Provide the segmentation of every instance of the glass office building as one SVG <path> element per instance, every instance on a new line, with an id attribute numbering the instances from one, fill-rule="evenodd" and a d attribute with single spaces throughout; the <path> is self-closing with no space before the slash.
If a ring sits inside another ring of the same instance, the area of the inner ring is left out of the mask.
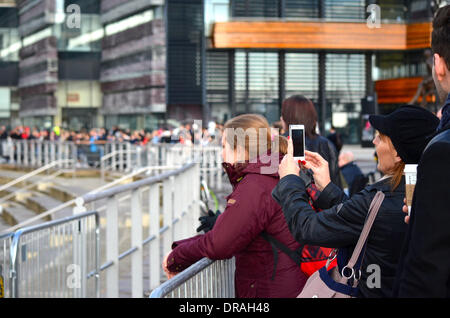
<path id="1" fill-rule="evenodd" d="M 313 101 L 318 111 L 320 128 L 323 134 L 333 125 L 345 135 L 347 143 L 360 143 L 362 115 L 374 112 L 386 113 L 413 100 L 421 81 L 429 76 L 425 55 L 430 46 L 431 22 L 434 10 L 433 1 L 421 0 L 47 0 L 0 0 L 0 71 L 7 76 L 0 77 L 0 121 L 13 125 L 19 123 L 44 127 L 59 125 L 76 130 L 98 126 L 153 129 L 163 124 L 199 119 L 223 122 L 235 115 L 252 112 L 263 114 L 271 122 L 279 120 L 282 100 L 294 94 L 304 94 Z M 439 103 L 433 96 L 419 97 L 413 101 L 434 110 Z M 80 18 L 78 22 L 71 4 L 80 9 Z"/>
<path id="2" fill-rule="evenodd" d="M 344 134 L 346 143 L 360 143 L 363 115 L 376 112 L 388 113 L 400 105 L 409 103 L 413 100 L 420 82 L 429 75 L 424 55 L 430 46 L 431 24 L 434 8 L 431 1 L 383 0 L 376 1 L 358 0 L 206 0 L 205 5 L 205 30 L 207 37 L 206 62 L 206 100 L 212 117 L 220 121 L 238 114 L 252 112 L 264 114 L 270 121 L 279 120 L 282 100 L 294 94 L 305 95 L 313 101 L 318 112 L 321 132 L 326 133 L 333 125 Z M 429 96 L 424 104 L 421 97 L 413 101 L 436 111 L 436 100 Z M 380 20 L 378 29 L 372 20 L 373 16 Z"/>

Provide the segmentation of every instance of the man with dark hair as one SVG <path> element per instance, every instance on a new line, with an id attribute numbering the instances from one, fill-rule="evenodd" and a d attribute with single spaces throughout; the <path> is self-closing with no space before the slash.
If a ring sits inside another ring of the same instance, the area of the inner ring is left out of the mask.
<path id="1" fill-rule="evenodd" d="M 450 4 L 439 9 L 433 21 L 432 43 L 433 59 L 433 77 L 440 102 L 445 102 L 442 112 L 442 118 L 436 134 L 424 150 L 417 169 L 417 181 L 412 204 L 411 215 L 404 220 L 410 225 L 403 246 L 402 255 L 397 270 L 395 286 L 393 292 L 393 297 L 450 297 L 450 204 L 448 200 L 450 196 L 450 41 Z M 405 206 L 402 211 L 407 213 Z"/>

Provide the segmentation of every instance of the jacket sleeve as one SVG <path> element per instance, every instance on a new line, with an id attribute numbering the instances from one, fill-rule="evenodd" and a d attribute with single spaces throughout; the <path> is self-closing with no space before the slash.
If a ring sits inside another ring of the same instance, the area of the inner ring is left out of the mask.
<path id="1" fill-rule="evenodd" d="M 407 248 L 407 253 L 402 263 L 404 268 L 398 273 L 399 284 L 398 297 L 448 297 L 448 284 L 450 276 L 450 229 L 450 212 L 448 198 L 450 194 L 449 190 L 450 170 L 449 164 L 450 152 L 450 144 L 437 143 L 430 147 L 423 155 L 418 168 L 418 177 L 414 195 L 414 199 L 409 228 L 408 239 L 405 243 Z"/>
<path id="2" fill-rule="evenodd" d="M 244 179 L 229 199 L 227 206 L 224 211 L 218 218 L 212 230 L 203 235 L 191 240 L 180 241 L 169 256 L 168 261 L 168 269 L 175 272 L 183 270 L 197 261 L 204 257 L 216 260 L 221 259 L 226 259 L 245 249 L 267 226 L 269 216 L 266 207 L 276 204 L 268 202 L 272 199 L 268 193 L 264 193 L 263 189 L 254 184 L 249 184 L 248 180 Z M 249 198 L 249 193 L 251 193 L 251 198 L 258 198 L 257 202 Z"/>
<path id="3" fill-rule="evenodd" d="M 281 179 L 278 184 L 274 189 L 272 193 L 273 198 L 281 205 L 286 221 L 291 232 L 295 238 L 299 243 L 334 248 L 345 247 L 356 243 L 358 239 L 363 226 L 368 209 L 367 201 L 372 194 L 368 192 L 361 192 L 350 199 L 317 213 L 312 209 L 308 202 L 308 198 L 303 180 L 295 175 L 288 175 Z"/>
<path id="4" fill-rule="evenodd" d="M 347 196 L 342 189 L 337 186 L 332 182 L 330 182 L 323 190 L 320 194 L 316 201 L 314 202 L 314 206 L 322 210 L 330 208 L 335 205 L 345 202 L 348 198 Z"/>

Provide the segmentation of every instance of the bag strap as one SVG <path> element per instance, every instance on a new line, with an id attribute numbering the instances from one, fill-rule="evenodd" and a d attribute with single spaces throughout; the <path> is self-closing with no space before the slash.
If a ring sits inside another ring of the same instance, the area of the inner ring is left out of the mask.
<path id="1" fill-rule="evenodd" d="M 278 259 L 278 249 L 279 249 L 286 254 L 299 266 L 301 265 L 302 261 L 301 255 L 301 251 L 303 250 L 304 245 L 302 245 L 296 250 L 292 250 L 275 238 L 267 233 L 268 232 L 264 231 L 260 233 L 262 234 L 261 235 L 264 239 L 270 243 L 273 251 L 274 259 L 274 267 L 272 276 L 272 280 L 274 280 Z"/>
<path id="2" fill-rule="evenodd" d="M 369 208 L 368 216 L 363 228 L 356 246 L 350 259 L 346 266 L 342 269 L 341 274 L 344 281 L 348 281 L 350 279 L 355 276 L 354 267 L 357 262 L 363 248 L 365 244 L 370 231 L 383 201 L 385 197 L 384 193 L 382 191 L 378 191 L 372 201 Z M 350 276 L 345 276 L 345 270 L 347 269 L 351 270 Z"/>

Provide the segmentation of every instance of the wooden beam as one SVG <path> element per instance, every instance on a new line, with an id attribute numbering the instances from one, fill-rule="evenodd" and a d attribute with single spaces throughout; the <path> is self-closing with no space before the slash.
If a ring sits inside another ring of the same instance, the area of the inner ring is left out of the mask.
<path id="1" fill-rule="evenodd" d="M 425 22 L 423 23 L 419 23 L 411 24 L 407 26 L 407 49 L 420 49 L 427 48 L 431 47 L 431 42 L 432 24 L 429 22 Z"/>
<path id="2" fill-rule="evenodd" d="M 289 49 L 317 49 L 370 50 L 399 50 L 425 48 L 430 46 L 431 28 L 431 23 L 409 24 L 382 24 L 380 29 L 370 28 L 364 23 L 342 22 L 311 22 L 275 21 L 253 21 L 249 22 L 237 21 L 215 23 L 213 30 L 213 48 L 266 48 Z"/>

